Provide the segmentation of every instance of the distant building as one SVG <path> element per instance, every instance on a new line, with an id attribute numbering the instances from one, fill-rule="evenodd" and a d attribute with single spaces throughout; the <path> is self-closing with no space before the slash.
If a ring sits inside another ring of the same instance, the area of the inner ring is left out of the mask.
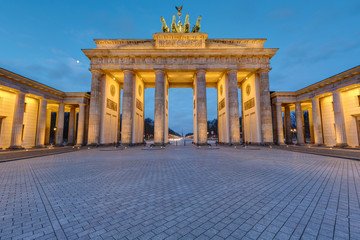
<path id="1" fill-rule="evenodd" d="M 358 66 L 294 92 L 275 92 L 271 94 L 271 100 L 273 108 L 274 136 L 274 142 L 281 144 L 287 143 L 292 144 L 292 132 L 296 132 L 298 144 L 305 144 L 305 139 L 304 134 L 305 130 L 305 126 L 309 126 L 310 138 L 307 143 L 330 146 L 345 146 L 358 147 L 360 144 L 360 66 Z M 291 129 L 290 111 L 296 111 L 296 129 Z M 304 123 L 304 112 L 308 111 L 308 122 Z M 283 114 L 284 116 L 284 125 L 283 122 Z"/>
<path id="2" fill-rule="evenodd" d="M 65 113 L 68 112 L 69 117 L 66 135 L 67 135 L 66 144 L 75 145 L 82 145 L 87 142 L 88 110 L 90 95 L 86 93 L 66 93 L 37 82 L 4 69 L 0 68 L 0 149 L 13 148 L 21 148 L 42 147 L 52 143 L 63 146 L 64 142 L 63 138 Z"/>

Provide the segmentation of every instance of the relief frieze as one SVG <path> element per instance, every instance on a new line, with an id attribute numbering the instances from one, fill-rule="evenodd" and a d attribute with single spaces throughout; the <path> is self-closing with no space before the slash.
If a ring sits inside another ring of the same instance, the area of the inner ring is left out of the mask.
<path id="1" fill-rule="evenodd" d="M 216 57 L 92 57 L 92 64 L 117 64 L 123 65 L 136 64 L 146 64 L 150 65 L 163 64 L 163 65 L 170 64 L 231 64 L 269 64 L 269 57 L 263 57 L 265 56 L 257 57 L 229 57 L 220 56 Z"/>
<path id="2" fill-rule="evenodd" d="M 254 107 L 255 105 L 255 100 L 256 99 L 252 98 L 250 99 L 244 103 L 244 110 L 248 110 Z"/>
<path id="3" fill-rule="evenodd" d="M 108 98 L 107 97 L 106 106 L 106 107 L 114 111 L 117 111 L 117 103 Z"/>

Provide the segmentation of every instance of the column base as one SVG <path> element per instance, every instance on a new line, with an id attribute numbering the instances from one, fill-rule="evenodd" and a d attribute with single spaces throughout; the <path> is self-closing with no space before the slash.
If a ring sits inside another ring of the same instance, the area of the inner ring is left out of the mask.
<path id="1" fill-rule="evenodd" d="M 38 145 L 33 148 L 46 148 L 46 146 L 44 145 Z"/>
<path id="2" fill-rule="evenodd" d="M 24 147 L 20 146 L 11 146 L 7 149 L 12 150 L 21 150 L 26 149 Z"/>
<path id="3" fill-rule="evenodd" d="M 234 142 L 230 143 L 230 146 L 238 146 L 243 145 L 239 142 Z"/>
<path id="4" fill-rule="evenodd" d="M 340 144 L 336 144 L 335 147 L 339 147 L 342 148 L 347 147 L 349 146 L 345 143 L 338 143 Z"/>
<path id="5" fill-rule="evenodd" d="M 211 144 L 207 143 L 195 143 L 196 146 L 211 146 Z"/>
<path id="6" fill-rule="evenodd" d="M 151 144 L 154 146 L 166 146 L 166 143 L 153 143 L 155 144 Z"/>
<path id="7" fill-rule="evenodd" d="M 311 144 L 312 146 L 319 147 L 324 146 L 324 144 L 319 144 L 313 143 L 315 144 Z"/>
<path id="8" fill-rule="evenodd" d="M 90 143 L 86 145 L 91 147 L 92 145 L 92 147 L 96 146 L 97 147 L 101 145 L 97 143 Z"/>

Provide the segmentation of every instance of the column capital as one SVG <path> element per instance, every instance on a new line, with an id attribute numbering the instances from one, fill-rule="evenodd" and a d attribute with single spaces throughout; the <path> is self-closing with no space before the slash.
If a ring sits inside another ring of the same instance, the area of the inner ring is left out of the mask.
<path id="1" fill-rule="evenodd" d="M 154 71 L 155 73 L 160 72 L 164 73 L 165 74 L 166 74 L 166 70 L 165 69 L 161 69 L 158 68 L 154 69 Z"/>
<path id="2" fill-rule="evenodd" d="M 18 95 L 25 95 L 28 93 L 22 90 L 12 89 L 13 91 L 12 92 Z"/>
<path id="3" fill-rule="evenodd" d="M 103 71 L 102 70 L 94 69 L 89 69 L 90 72 L 94 74 L 103 74 Z"/>
<path id="4" fill-rule="evenodd" d="M 134 74 L 134 70 L 132 69 L 123 69 L 123 71 L 122 69 L 123 73 L 129 72 L 133 74 Z"/>
<path id="5" fill-rule="evenodd" d="M 333 95 L 335 93 L 336 94 L 340 94 L 341 93 L 340 89 L 337 89 L 331 92 Z"/>
<path id="6" fill-rule="evenodd" d="M 201 73 L 201 72 L 205 73 L 208 71 L 205 69 L 196 69 L 195 71 L 196 75 L 197 73 Z"/>
<path id="7" fill-rule="evenodd" d="M 267 73 L 272 69 L 270 68 L 260 68 L 260 70 L 259 68 L 257 72 L 260 73 Z"/>
<path id="8" fill-rule="evenodd" d="M 320 96 L 319 95 L 315 95 L 310 98 L 312 99 L 320 99 Z"/>
<path id="9" fill-rule="evenodd" d="M 282 106 L 282 103 L 280 102 L 276 102 L 275 105 L 278 106 L 278 105 Z"/>
<path id="10" fill-rule="evenodd" d="M 229 74 L 230 73 L 236 73 L 240 70 L 236 69 L 227 69 L 225 72 Z"/>

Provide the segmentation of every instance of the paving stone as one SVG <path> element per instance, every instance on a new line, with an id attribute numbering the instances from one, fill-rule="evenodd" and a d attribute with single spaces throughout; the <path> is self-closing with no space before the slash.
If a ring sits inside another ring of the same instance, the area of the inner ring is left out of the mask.
<path id="1" fill-rule="evenodd" d="M 137 147 L 119 151 L 103 151 L 99 149 L 82 150 L 56 155 L 0 163 L 0 239 L 179 239 L 241 239 L 327 239 L 360 239 L 360 205 L 359 200 L 360 162 L 338 158 L 307 154 L 260 147 L 253 151 L 240 148 L 221 147 L 216 150 L 197 149 L 191 146 L 181 147 L 169 147 L 162 151 L 144 151 Z"/>

